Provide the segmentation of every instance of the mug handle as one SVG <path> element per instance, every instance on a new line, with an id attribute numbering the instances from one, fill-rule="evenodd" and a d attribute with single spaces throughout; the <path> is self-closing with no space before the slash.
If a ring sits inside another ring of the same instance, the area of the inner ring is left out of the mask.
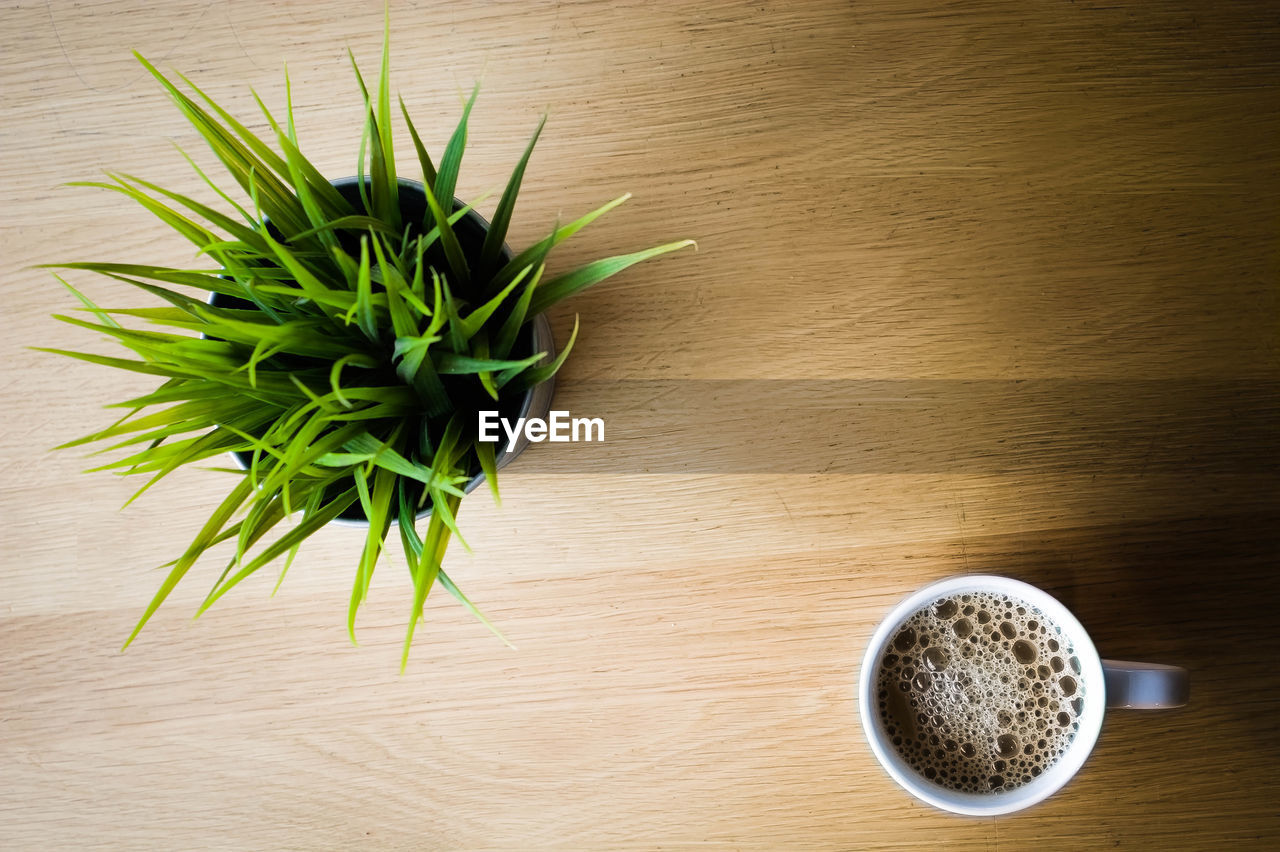
<path id="1" fill-rule="evenodd" d="M 1107 708 L 1153 709 L 1179 707 L 1186 704 L 1189 699 L 1189 673 L 1185 668 L 1159 664 L 1102 659 Z"/>

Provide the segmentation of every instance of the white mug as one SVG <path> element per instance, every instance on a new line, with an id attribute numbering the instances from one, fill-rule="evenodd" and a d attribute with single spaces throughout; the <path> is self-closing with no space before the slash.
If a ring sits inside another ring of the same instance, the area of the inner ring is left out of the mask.
<path id="1" fill-rule="evenodd" d="M 1181 706 L 1188 700 L 1189 682 L 1187 670 L 1173 666 L 1102 660 L 1083 626 L 1065 606 L 1044 591 L 1020 581 L 993 575 L 962 575 L 939 581 L 917 591 L 897 605 L 875 630 L 862 662 L 859 683 L 859 702 L 862 725 L 874 755 L 891 777 L 901 786 L 922 801 L 951 812 L 968 815 L 993 816 L 1014 812 L 1038 803 L 1064 786 L 1080 769 L 1096 743 L 1107 708 L 1151 709 Z M 940 598 L 977 592 L 1001 595 L 1030 604 L 1059 626 L 1072 646 L 1080 664 L 1080 677 L 1088 691 L 1078 729 L 1063 755 L 1035 779 L 1017 788 L 989 793 L 969 793 L 950 789 L 919 775 L 891 744 L 877 706 L 877 676 L 882 658 L 900 627 L 914 614 Z"/>

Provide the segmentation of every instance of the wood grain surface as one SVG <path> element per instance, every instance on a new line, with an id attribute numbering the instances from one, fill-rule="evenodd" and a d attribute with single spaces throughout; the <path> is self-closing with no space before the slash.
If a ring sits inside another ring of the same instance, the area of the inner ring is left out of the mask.
<path id="1" fill-rule="evenodd" d="M 15 1 L 0 9 L 0 146 L 4 408 L 0 449 L 0 849 L 916 849 L 1273 848 L 1280 843 L 1280 638 L 1277 295 L 1280 267 L 1280 18 L 1273 3 L 998 1 L 989 2 L 392 2 L 394 80 L 431 148 L 442 148 L 472 80 L 484 77 L 459 190 L 470 197 L 500 186 L 545 107 L 551 113 L 511 229 L 514 246 L 625 191 L 634 199 L 565 245 L 554 266 L 691 236 L 700 248 L 637 267 L 554 311 L 561 340 L 578 312 L 584 332 L 561 377 L 557 407 L 606 416 L 615 442 L 535 447 L 504 473 L 502 508 L 477 494 L 459 516 L 475 554 L 453 548 L 449 571 L 519 648 L 509 651 L 448 598 L 432 596 L 407 675 L 396 674 L 410 582 L 393 558 L 379 571 L 350 646 L 343 617 L 361 533 L 330 528 L 310 542 L 273 599 L 274 576 L 256 576 L 196 622 L 189 618 L 221 566 L 198 565 L 127 653 L 117 651 L 157 584 L 227 487 L 224 473 L 184 471 L 121 513 L 134 482 L 82 471 L 84 457 L 48 448 L 109 422 L 102 405 L 142 391 L 150 382 L 26 348 L 98 346 L 92 336 L 48 318 L 74 302 L 38 263 L 86 259 L 191 264 L 189 252 L 119 195 L 58 185 L 116 169 L 199 195 L 205 190 L 171 144 L 215 165 L 129 49 L 183 72 L 241 116 L 256 115 L 249 87 L 279 106 L 287 62 L 304 150 L 332 177 L 354 173 L 361 109 L 345 50 L 375 69 L 382 22 L 377 3 Z M 1193 672 L 1192 705 L 1180 711 L 1112 713 L 1082 774 L 1047 803 L 1001 820 L 951 817 L 912 800 L 876 765 L 859 727 L 854 690 L 864 643 L 887 608 L 925 582 L 962 571 L 1000 572 L 1042 585 L 1076 611 L 1104 655 L 1182 664 Z M 109 307 L 141 304 L 125 286 L 82 275 L 72 280 Z"/>

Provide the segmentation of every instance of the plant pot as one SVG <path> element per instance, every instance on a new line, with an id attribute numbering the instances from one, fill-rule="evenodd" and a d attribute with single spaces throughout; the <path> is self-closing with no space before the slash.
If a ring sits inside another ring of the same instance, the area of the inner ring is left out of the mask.
<path id="1" fill-rule="evenodd" d="M 520 397 L 496 402 L 500 416 L 513 423 L 517 418 L 546 417 L 550 410 L 555 381 L 553 377 L 524 392 Z M 516 339 L 514 355 L 526 355 L 541 351 L 546 353 L 540 363 L 549 363 L 555 356 L 554 340 L 549 321 L 542 313 L 528 321 Z M 470 257 L 477 256 L 489 228 L 489 222 L 471 209 L 453 227 L 464 252 Z M 421 182 L 400 178 L 398 182 L 401 215 L 405 221 L 422 221 L 428 210 Z M 516 437 L 495 446 L 495 467 L 502 470 L 528 447 L 529 442 L 522 430 Z M 349 177 L 329 181 L 355 209 L 363 210 L 358 177 Z M 368 527 L 368 523 L 360 503 L 355 503 L 330 523 Z M 252 302 L 215 293 L 209 297 L 209 304 L 226 307 L 252 307 Z M 474 468 L 471 477 L 462 488 L 467 494 L 484 484 L 485 475 Z M 231 455 L 239 469 L 249 470 L 252 454 L 234 451 Z M 500 263 L 507 263 L 514 256 L 504 243 Z M 427 517 L 431 512 L 429 504 L 417 514 L 418 519 Z M 465 208 L 465 202 L 454 198 L 454 211 Z"/>

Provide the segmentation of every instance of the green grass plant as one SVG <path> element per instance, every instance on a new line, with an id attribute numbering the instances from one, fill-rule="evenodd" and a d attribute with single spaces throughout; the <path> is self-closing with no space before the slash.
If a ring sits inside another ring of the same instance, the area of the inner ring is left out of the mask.
<path id="1" fill-rule="evenodd" d="M 442 562 L 451 539 L 462 539 L 457 519 L 466 484 L 480 472 L 498 497 L 495 445 L 476 439 L 477 407 L 507 405 L 556 373 L 573 347 L 578 325 L 558 355 L 519 349 L 533 318 L 557 303 L 641 261 L 691 245 L 688 239 L 597 261 L 560 275 L 545 273 L 551 250 L 628 197 L 612 200 L 510 257 L 504 253 L 506 235 L 526 167 L 545 122 L 544 115 L 506 184 L 483 239 L 466 239 L 464 225 L 472 207 L 455 203 L 454 194 L 477 90 L 473 90 L 438 162 L 428 154 L 402 100 L 396 105 L 415 147 L 411 169 L 427 202 L 422 217 L 406 216 L 405 196 L 416 189 L 402 180 L 394 149 L 388 38 L 384 36 L 381 71 L 371 92 L 352 59 L 365 114 L 353 198 L 325 177 L 299 150 L 287 74 L 283 122 L 254 94 L 272 133 L 262 139 L 180 73 L 172 79 L 135 54 L 203 138 L 235 184 L 222 187 L 186 158 L 227 207 L 222 210 L 128 174 L 108 173 L 106 180 L 78 184 L 120 192 L 197 247 L 192 268 L 98 262 L 52 264 L 55 268 L 91 271 L 137 288 L 158 300 L 152 307 L 101 308 L 59 275 L 83 309 L 56 319 L 106 335 L 129 351 L 127 358 L 49 349 L 91 363 L 159 377 L 158 388 L 114 405 L 125 413 L 112 424 L 64 446 L 94 444 L 123 454 L 96 469 L 145 479 L 130 501 L 179 468 L 237 454 L 246 462 L 227 494 L 176 560 L 126 642 L 126 648 L 200 557 L 225 542 L 231 554 L 198 610 L 197 616 L 247 578 L 282 558 L 281 580 L 305 539 L 327 524 L 358 509 L 369 524 L 353 580 L 346 624 L 354 643 L 356 617 L 392 529 L 398 534 L 414 589 L 401 658 L 403 672 L 429 590 L 440 585 L 487 625 L 493 627 L 446 573 Z"/>

